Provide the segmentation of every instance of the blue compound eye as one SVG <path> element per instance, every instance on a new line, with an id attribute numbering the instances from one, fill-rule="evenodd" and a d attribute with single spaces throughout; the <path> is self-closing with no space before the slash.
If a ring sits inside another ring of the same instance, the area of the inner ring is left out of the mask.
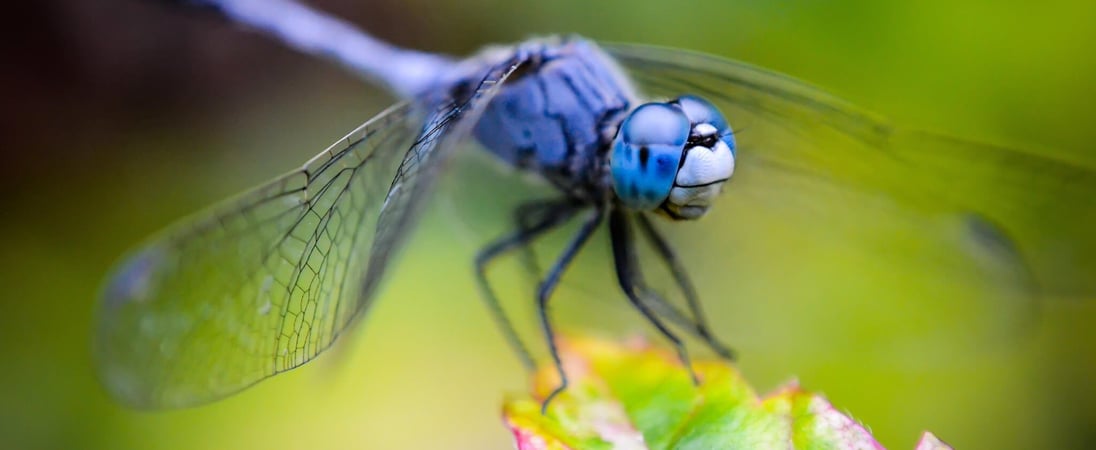
<path id="1" fill-rule="evenodd" d="M 614 189 L 618 197 L 626 206 L 636 209 L 649 210 L 658 207 L 670 194 L 691 128 L 690 120 L 680 108 L 663 103 L 648 103 L 638 107 L 624 120 L 613 144 L 610 156 L 610 163 Z"/>
<path id="2" fill-rule="evenodd" d="M 684 95 L 675 100 L 692 124 L 705 123 L 710 124 L 720 131 L 726 131 L 729 127 L 727 121 L 716 107 L 708 101 L 696 96 L 690 95 Z"/>
<path id="3" fill-rule="evenodd" d="M 717 131 L 720 138 L 728 145 L 733 155 L 736 151 L 736 145 L 734 136 L 728 123 L 723 115 L 713 104 L 702 98 L 691 95 L 684 95 L 675 100 L 675 101 L 682 109 L 693 125 L 702 124 L 706 123 L 712 125 Z"/>

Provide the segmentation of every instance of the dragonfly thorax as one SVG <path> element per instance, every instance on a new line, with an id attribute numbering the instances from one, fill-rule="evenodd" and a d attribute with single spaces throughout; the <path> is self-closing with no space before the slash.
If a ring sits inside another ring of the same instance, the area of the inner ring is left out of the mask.
<path id="1" fill-rule="evenodd" d="M 508 80 L 486 109 L 475 130 L 475 138 L 494 156 L 519 169 L 539 174 L 569 195 L 597 202 L 608 202 L 612 197 L 606 162 L 606 153 L 624 116 L 636 103 L 637 96 L 614 62 L 593 43 L 578 38 L 541 40 L 518 50 L 531 53 L 530 61 Z"/>
<path id="2" fill-rule="evenodd" d="M 655 210 L 675 220 L 687 220 L 696 219 L 704 215 L 733 173 L 735 164 L 735 142 L 730 128 L 720 112 L 708 102 L 695 96 L 684 96 L 669 102 L 658 102 L 641 105 L 631 112 L 622 123 L 612 146 L 610 161 L 613 188 L 620 202 L 631 208 L 641 210 Z"/>

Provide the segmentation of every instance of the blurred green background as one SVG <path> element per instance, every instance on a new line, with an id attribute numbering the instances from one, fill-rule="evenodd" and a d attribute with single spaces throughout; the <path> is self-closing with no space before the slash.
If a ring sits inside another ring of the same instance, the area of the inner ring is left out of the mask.
<path id="1" fill-rule="evenodd" d="M 97 285 L 116 257 L 131 244 L 188 212 L 294 167 L 391 102 L 390 98 L 337 69 L 206 17 L 136 0 L 20 2 L 5 14 L 0 133 L 2 200 L 0 281 L 8 290 L 0 302 L 0 448 L 161 449 L 208 448 L 510 448 L 509 437 L 498 418 L 502 397 L 525 389 L 525 375 L 479 304 L 469 265 L 476 246 L 496 230 L 480 231 L 476 215 L 491 204 L 468 208 L 451 196 L 434 203 L 363 326 L 323 358 L 219 403 L 196 409 L 150 413 L 129 411 L 110 402 L 94 378 L 88 343 Z M 574 32 L 596 39 L 678 46 L 740 59 L 805 79 L 904 124 L 963 136 L 1044 148 L 1079 161 L 1095 162 L 1096 118 L 1096 4 L 1087 1 L 995 2 L 930 0 L 921 2 L 859 1 L 550 1 L 314 0 L 316 4 L 400 45 L 464 55 L 487 43 L 516 41 L 532 35 Z M 872 316 L 916 309 L 918 305 L 889 305 L 877 285 L 812 303 L 735 299 L 733 277 L 718 273 L 719 254 L 689 255 L 702 289 L 717 329 L 742 355 L 740 367 L 762 392 L 793 378 L 865 423 L 891 448 L 910 448 L 925 428 L 960 448 L 1083 448 L 1096 441 L 1096 309 L 1090 301 L 1062 301 L 1043 304 L 1036 324 L 1010 334 L 987 350 L 946 358 L 940 341 L 887 336 L 901 351 L 887 357 L 864 353 L 863 340 L 878 338 Z M 587 258 L 555 302 L 557 321 L 570 330 L 617 336 L 647 331 L 619 298 L 595 299 L 583 287 L 609 275 L 604 249 Z M 508 306 L 519 308 L 532 297 L 518 270 L 502 268 L 495 278 Z M 788 324 L 791 315 L 814 317 L 814 327 Z M 820 276 L 795 279 L 806 288 L 825 284 Z M 924 318 L 947 313 L 930 309 L 916 312 Z M 517 315 L 528 329 L 532 316 Z"/>

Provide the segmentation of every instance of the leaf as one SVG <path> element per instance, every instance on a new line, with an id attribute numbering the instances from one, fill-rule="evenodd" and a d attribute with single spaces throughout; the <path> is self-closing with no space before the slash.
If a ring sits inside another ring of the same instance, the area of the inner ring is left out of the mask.
<path id="1" fill-rule="evenodd" d="M 565 449 L 718 449 L 730 448 L 882 449 L 865 427 L 833 407 L 823 396 L 805 391 L 793 382 L 764 397 L 759 397 L 735 368 L 723 361 L 700 361 L 693 364 L 701 383 L 696 386 L 673 353 L 638 340 L 624 343 L 617 343 L 585 338 L 562 339 L 559 345 L 571 386 L 552 401 L 545 414 L 541 414 L 541 401 L 559 384 L 554 366 L 543 367 L 534 374 L 532 396 L 508 399 L 503 408 L 504 421 L 512 432 L 518 450 Z M 950 450 L 948 446 L 930 433 L 925 433 L 916 450 Z"/>

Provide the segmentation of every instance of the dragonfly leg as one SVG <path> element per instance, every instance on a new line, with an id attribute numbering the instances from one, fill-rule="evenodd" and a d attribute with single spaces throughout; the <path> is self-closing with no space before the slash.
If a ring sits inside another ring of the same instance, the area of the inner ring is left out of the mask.
<path id="1" fill-rule="evenodd" d="M 686 315 L 679 309 L 656 292 L 647 287 L 640 277 L 635 277 L 632 281 L 642 300 L 659 315 L 664 317 L 672 323 L 686 330 L 689 334 L 701 339 L 719 355 L 727 359 L 733 359 L 734 353 L 718 341 L 710 341 L 702 333 L 697 323 L 693 318 Z"/>
<path id="2" fill-rule="evenodd" d="M 554 208 L 560 204 L 560 200 L 556 199 L 549 200 L 534 200 L 520 205 L 514 209 L 513 220 L 515 227 L 519 230 L 527 230 L 543 219 L 543 214 L 552 214 Z M 522 256 L 522 262 L 528 271 L 539 279 L 541 272 L 534 249 L 531 245 L 525 245 L 521 247 Z"/>
<path id="3" fill-rule="evenodd" d="M 718 355 L 728 360 L 734 360 L 734 352 L 715 337 L 711 330 L 694 287 L 678 257 L 670 245 L 650 222 L 649 218 L 643 214 L 637 214 L 637 222 L 642 233 L 653 246 L 665 265 L 668 267 L 685 298 L 689 309 L 692 314 L 695 327 L 693 331 L 700 338 Z M 665 306 L 670 306 L 667 302 Z"/>
<path id="4" fill-rule="evenodd" d="M 604 210 L 600 208 L 592 209 L 584 219 L 579 231 L 571 240 L 539 286 L 537 294 L 537 310 L 550 353 L 560 378 L 560 384 L 543 400 L 541 411 L 543 415 L 546 411 L 548 406 L 552 399 L 567 388 L 568 380 L 559 355 L 554 332 L 547 310 L 547 302 L 558 283 L 564 271 L 604 219 Z"/>
<path id="5" fill-rule="evenodd" d="M 641 295 L 641 288 L 644 283 L 641 274 L 638 270 L 638 260 L 636 255 L 631 225 L 627 212 L 616 207 L 610 214 L 609 228 L 615 265 L 620 286 L 635 307 L 674 345 L 679 357 L 684 365 L 688 368 L 694 383 L 698 383 L 698 379 L 692 368 L 691 362 L 684 344 L 650 307 Z"/>
<path id="6" fill-rule="evenodd" d="M 538 209 L 526 214 L 538 213 L 539 217 L 527 218 L 520 228 L 492 242 L 478 253 L 475 260 L 477 282 L 481 291 L 481 296 L 487 304 L 489 310 L 508 342 L 528 369 L 535 369 L 535 364 L 527 348 L 518 335 L 489 284 L 486 271 L 489 264 L 498 257 L 513 249 L 526 246 L 537 237 L 567 222 L 576 212 L 575 205 L 570 202 L 556 201 L 554 202 L 537 202 Z"/>

